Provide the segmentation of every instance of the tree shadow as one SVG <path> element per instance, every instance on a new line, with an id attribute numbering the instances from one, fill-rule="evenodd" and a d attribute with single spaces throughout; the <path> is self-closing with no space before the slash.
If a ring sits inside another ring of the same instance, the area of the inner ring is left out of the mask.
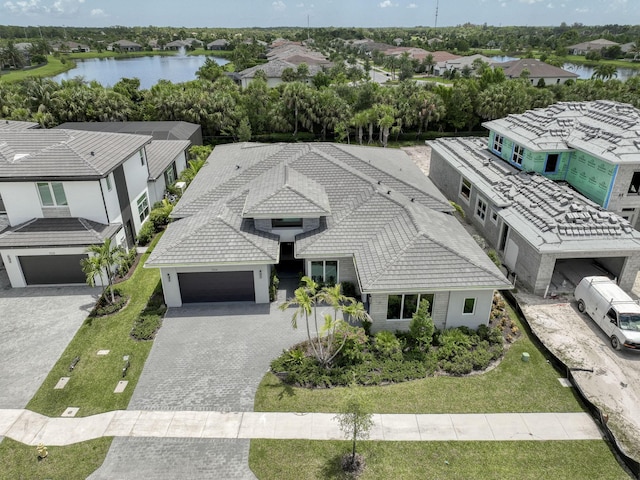
<path id="1" fill-rule="evenodd" d="M 334 480 L 351 480 L 357 478 L 343 471 L 342 466 L 342 459 L 347 452 L 346 449 L 345 451 L 335 455 L 327 459 L 320 471 L 322 478 Z"/>

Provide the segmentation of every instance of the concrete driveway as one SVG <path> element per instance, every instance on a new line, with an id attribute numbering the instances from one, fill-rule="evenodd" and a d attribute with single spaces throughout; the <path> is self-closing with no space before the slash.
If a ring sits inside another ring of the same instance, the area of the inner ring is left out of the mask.
<path id="1" fill-rule="evenodd" d="M 192 305 L 169 310 L 156 339 L 128 408 L 132 410 L 177 410 L 252 411 L 255 392 L 272 359 L 284 349 L 306 338 L 305 329 L 292 330 L 290 322 L 293 311 L 280 312 L 276 304 L 264 305 L 237 303 Z M 248 466 L 249 440 L 225 439 L 139 438 L 116 438 L 102 467 L 89 478 L 94 479 L 171 479 L 178 478 L 201 479 L 256 479 Z"/>
<path id="2" fill-rule="evenodd" d="M 34 287 L 11 289 L 5 269 L 0 269 L 0 357 L 0 408 L 24 408 L 48 374 L 93 307 L 101 291 L 87 286 L 67 287 Z"/>

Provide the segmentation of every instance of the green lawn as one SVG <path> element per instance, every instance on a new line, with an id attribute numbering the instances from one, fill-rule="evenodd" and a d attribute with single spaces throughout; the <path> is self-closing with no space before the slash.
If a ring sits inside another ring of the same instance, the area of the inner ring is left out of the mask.
<path id="1" fill-rule="evenodd" d="M 37 460 L 38 454 L 35 447 L 22 444 L 6 437 L 0 445 L 0 480 L 42 479 L 63 480 L 84 480 L 102 464 L 112 441 L 112 437 L 106 437 L 63 447 L 48 446 L 49 457 L 42 461 Z"/>
<path id="2" fill-rule="evenodd" d="M 521 480 L 556 479 L 570 480 L 599 479 L 629 479 L 630 477 L 617 462 L 604 441 L 555 441 L 541 442 L 529 441 L 507 442 L 370 442 L 358 442 L 358 451 L 365 455 L 366 469 L 360 479 L 400 479 L 404 480 L 445 479 L 517 479 Z M 350 442 L 336 441 L 283 440 L 251 440 L 249 465 L 259 480 L 282 480 L 343 479 L 339 464 L 342 455 L 350 451 Z"/>
<path id="3" fill-rule="evenodd" d="M 27 409 L 52 417 L 58 417 L 68 406 L 79 407 L 78 416 L 87 416 L 99 413 L 126 408 L 128 404 L 153 342 L 138 342 L 129 337 L 129 333 L 137 316 L 144 307 L 153 291 L 159 283 L 159 274 L 157 269 L 147 269 L 141 268 L 149 253 L 142 256 L 135 272 L 129 280 L 118 285 L 123 291 L 132 297 L 129 303 L 123 310 L 113 315 L 99 318 L 88 318 L 79 330 L 28 405 Z M 114 394 L 113 390 L 122 378 L 123 355 L 129 355 L 131 364 L 126 377 L 129 383 L 123 394 Z M 63 390 L 53 390 L 54 385 L 64 376 L 72 377 Z M 69 365 L 76 356 L 80 356 L 80 360 L 75 369 L 69 373 Z M 111 350 L 107 356 L 97 356 L 98 350 Z"/>
<path id="4" fill-rule="evenodd" d="M 640 69 L 640 62 L 632 62 L 624 60 L 608 60 L 602 59 L 597 61 L 591 60 L 587 60 L 584 56 L 578 55 L 569 55 L 561 58 L 567 62 L 582 65 L 586 65 L 591 67 L 595 67 L 599 64 L 610 64 L 620 68 Z"/>
<path id="5" fill-rule="evenodd" d="M 232 57 L 234 52 L 231 50 L 208 50 L 203 48 L 199 48 L 189 51 L 187 51 L 187 55 L 192 55 L 194 56 L 199 55 L 212 56 L 229 59 Z"/>
<path id="6" fill-rule="evenodd" d="M 381 387 L 359 387 L 370 403 L 372 411 L 379 413 L 433 413 L 570 412 L 584 410 L 571 389 L 561 386 L 557 379 L 561 376 L 525 334 L 513 344 L 497 367 L 486 373 L 459 378 L 446 376 L 434 377 Z M 259 386 L 254 405 L 256 411 L 334 412 L 338 410 L 343 398 L 344 388 L 339 388 L 315 390 L 285 386 L 273 374 L 267 374 Z M 526 363 L 521 361 L 522 352 L 530 353 L 530 361 Z"/>
<path id="7" fill-rule="evenodd" d="M 14 71 L 0 76 L 0 81 L 13 82 L 22 80 L 28 77 L 49 77 L 54 76 L 69 70 L 75 67 L 75 62 L 67 60 L 64 64 L 60 59 L 53 56 L 47 56 L 48 64 L 34 69 Z"/>

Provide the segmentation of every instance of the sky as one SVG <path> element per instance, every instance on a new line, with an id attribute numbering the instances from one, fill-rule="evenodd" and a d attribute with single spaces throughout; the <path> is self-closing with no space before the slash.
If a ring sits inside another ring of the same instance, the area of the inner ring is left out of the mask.
<path id="1" fill-rule="evenodd" d="M 541 26 L 580 23 L 587 25 L 619 24 L 630 25 L 640 24 L 640 0 L 311 0 L 190 0 L 186 1 L 164 0 L 0 0 L 0 25 L 36 26 L 41 25 L 102 27 L 114 25 L 131 26 L 216 27 L 253 27 L 306 26 L 308 20 L 311 27 L 383 27 L 434 26 L 436 22 L 436 2 L 439 2 L 437 26 L 449 26 L 467 23 L 494 25 L 498 26 L 517 25 Z"/>

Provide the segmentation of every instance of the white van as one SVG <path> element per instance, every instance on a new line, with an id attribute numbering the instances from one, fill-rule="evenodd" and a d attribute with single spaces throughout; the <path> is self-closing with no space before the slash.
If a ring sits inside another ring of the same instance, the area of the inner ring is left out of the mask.
<path id="1" fill-rule="evenodd" d="M 614 349 L 619 349 L 623 346 L 627 348 L 640 351 L 640 306 L 612 280 L 607 277 L 600 276 L 584 277 L 575 289 L 575 297 L 578 303 L 578 310 L 589 315 L 608 336 Z"/>

